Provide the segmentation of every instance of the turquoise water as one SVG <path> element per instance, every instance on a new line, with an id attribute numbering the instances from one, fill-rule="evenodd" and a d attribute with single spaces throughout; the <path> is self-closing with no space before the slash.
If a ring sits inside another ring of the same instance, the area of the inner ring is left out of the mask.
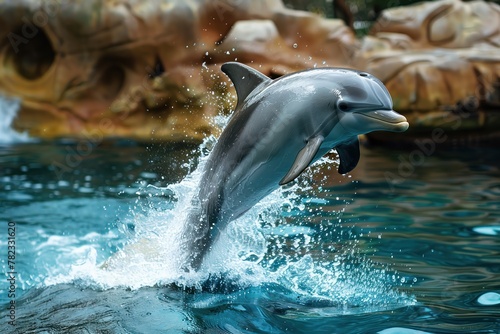
<path id="1" fill-rule="evenodd" d="M 315 165 L 295 184 L 271 194 L 241 218 L 231 224 L 198 274 L 187 274 L 179 270 L 176 262 L 179 252 L 176 246 L 187 205 L 199 179 L 196 165 L 202 164 L 210 142 L 201 149 L 191 146 L 143 145 L 128 141 L 116 141 L 91 145 L 84 142 L 60 141 L 56 143 L 3 144 L 0 148 L 0 257 L 3 273 L 8 272 L 8 221 L 15 225 L 15 298 L 9 298 L 10 283 L 3 278 L 0 288 L 1 316 L 0 333 L 404 333 L 500 333 L 500 152 L 493 149 L 463 149 L 437 153 L 410 164 L 411 152 L 376 148 L 363 148 L 360 164 L 350 176 L 337 175 L 335 156 Z M 15 300 L 15 327 L 8 323 L 10 301 Z"/>

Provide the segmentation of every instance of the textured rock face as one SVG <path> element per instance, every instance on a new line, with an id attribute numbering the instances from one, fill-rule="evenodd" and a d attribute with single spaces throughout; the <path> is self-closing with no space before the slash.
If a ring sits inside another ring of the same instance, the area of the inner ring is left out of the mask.
<path id="1" fill-rule="evenodd" d="M 461 48 L 479 47 L 496 48 L 500 46 L 500 8 L 497 4 L 480 1 L 464 2 L 457 0 L 440 0 L 442 1 L 426 2 L 411 6 L 395 8 L 384 11 L 372 29 L 371 34 L 383 39 L 392 44 L 394 48 L 409 49 L 450 48 L 454 49 Z"/>
<path id="2" fill-rule="evenodd" d="M 123 136 L 146 140 L 197 141 L 216 130 L 211 121 L 213 114 L 230 111 L 234 102 L 233 91 L 220 69 L 222 63 L 236 60 L 252 65 L 271 77 L 315 66 L 332 66 L 353 67 L 369 71 L 382 79 L 393 96 L 395 109 L 408 116 L 414 135 L 440 127 L 451 130 L 494 131 L 500 126 L 496 111 L 500 106 L 500 6 L 482 1 L 441 0 L 384 11 L 369 35 L 361 41 L 356 40 L 352 31 L 340 21 L 320 18 L 310 13 L 286 9 L 279 0 L 188 0 L 123 1 L 101 0 L 63 2 L 59 0 L 26 0 L 18 1 L 0 0 L 0 93 L 22 98 L 22 108 L 14 124 L 16 128 L 37 137 L 50 138 L 65 136 L 94 137 Z"/>
<path id="3" fill-rule="evenodd" d="M 500 106 L 500 5 L 478 1 L 464 3 L 457 0 L 442 0 L 444 1 L 427 2 L 412 6 L 391 9 L 384 12 L 374 26 L 370 36 L 366 37 L 356 60 L 356 66 L 364 68 L 379 77 L 386 85 L 394 99 L 395 109 L 404 113 L 409 119 L 411 126 L 409 131 L 416 135 L 438 128 L 461 135 L 467 132 L 477 139 L 483 135 L 492 135 L 492 131 L 498 132 L 500 117 L 497 116 Z"/>
<path id="4" fill-rule="evenodd" d="M 214 129 L 209 118 L 221 108 L 230 109 L 231 99 L 227 98 L 228 87 L 218 67 L 225 61 L 235 60 L 259 63 L 263 72 L 274 76 L 320 64 L 337 65 L 346 63 L 353 54 L 358 44 L 352 32 L 339 21 L 319 19 L 309 13 L 287 10 L 278 0 L 238 1 L 225 0 L 207 1 L 141 1 L 83 0 L 68 2 L 57 0 L 37 1 L 33 0 L 15 1 L 0 1 L 0 41 L 0 92 L 22 98 L 22 109 L 15 123 L 15 127 L 38 137 L 81 136 L 91 132 L 97 136 L 123 136 L 143 139 L 200 140 Z"/>

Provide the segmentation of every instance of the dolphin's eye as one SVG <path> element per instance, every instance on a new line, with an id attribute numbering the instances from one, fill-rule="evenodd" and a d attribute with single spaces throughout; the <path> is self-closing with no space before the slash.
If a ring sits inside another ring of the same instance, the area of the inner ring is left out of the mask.
<path id="1" fill-rule="evenodd" d="M 350 109 L 348 104 L 347 103 L 347 102 L 341 100 L 340 102 L 339 100 L 337 107 L 338 105 L 338 109 L 345 112 L 349 110 Z"/>
<path id="2" fill-rule="evenodd" d="M 368 75 L 368 73 L 362 72 L 358 74 L 363 77 L 367 77 Z"/>

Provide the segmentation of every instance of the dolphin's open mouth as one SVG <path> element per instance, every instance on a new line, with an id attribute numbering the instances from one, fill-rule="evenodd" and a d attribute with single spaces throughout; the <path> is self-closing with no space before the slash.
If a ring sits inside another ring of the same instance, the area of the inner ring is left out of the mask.
<path id="1" fill-rule="evenodd" d="M 408 130 L 409 124 L 404 116 L 398 113 L 393 110 L 376 110 L 374 111 L 370 111 L 354 112 L 357 114 L 374 120 L 381 126 L 383 130 L 387 131 L 398 132 L 402 132 Z"/>

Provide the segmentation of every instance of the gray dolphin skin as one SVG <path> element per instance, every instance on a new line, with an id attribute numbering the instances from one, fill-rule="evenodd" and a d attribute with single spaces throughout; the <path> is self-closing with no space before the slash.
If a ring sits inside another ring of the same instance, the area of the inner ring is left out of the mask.
<path id="1" fill-rule="evenodd" d="M 229 222 L 239 217 L 267 195 L 279 187 L 294 180 L 310 165 L 335 147 L 340 159 L 339 174 L 349 173 L 357 165 L 360 156 L 358 135 L 380 130 L 396 132 L 405 131 L 409 125 L 405 117 L 392 110 L 392 98 L 382 82 L 368 73 L 354 70 L 337 68 L 317 68 L 294 73 L 273 80 L 252 68 L 237 62 L 230 62 L 222 65 L 221 69 L 232 81 L 236 90 L 238 101 L 232 116 L 210 154 L 204 168 L 198 194 L 194 199 L 183 236 L 187 259 L 182 267 L 186 270 L 198 270 L 220 233 Z"/>

